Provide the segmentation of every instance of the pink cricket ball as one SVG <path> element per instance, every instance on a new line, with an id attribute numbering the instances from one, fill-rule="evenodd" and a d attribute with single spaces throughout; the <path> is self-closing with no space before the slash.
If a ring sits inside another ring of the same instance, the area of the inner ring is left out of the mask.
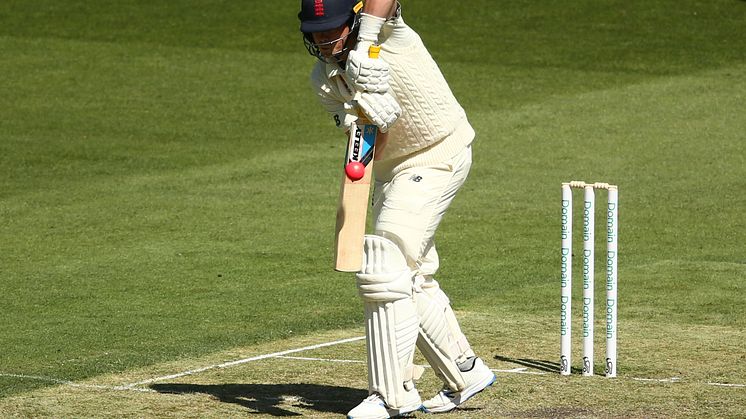
<path id="1" fill-rule="evenodd" d="M 354 161 L 349 163 L 345 167 L 345 172 L 348 178 L 354 181 L 361 179 L 365 174 L 365 166 L 360 162 Z"/>

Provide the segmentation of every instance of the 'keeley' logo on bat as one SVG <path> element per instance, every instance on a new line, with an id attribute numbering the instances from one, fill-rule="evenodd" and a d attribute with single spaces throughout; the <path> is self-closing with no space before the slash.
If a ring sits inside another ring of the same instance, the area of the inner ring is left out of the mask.
<path id="1" fill-rule="evenodd" d="M 354 141 L 352 145 L 350 161 L 360 161 L 360 155 L 362 144 L 362 133 L 360 129 L 356 128 Z"/>

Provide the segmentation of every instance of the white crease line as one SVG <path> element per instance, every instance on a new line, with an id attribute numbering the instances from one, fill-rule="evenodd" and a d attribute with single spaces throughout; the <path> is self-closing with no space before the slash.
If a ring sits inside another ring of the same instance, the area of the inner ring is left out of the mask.
<path id="1" fill-rule="evenodd" d="M 670 383 L 674 383 L 685 382 L 679 377 L 675 377 L 664 379 L 640 378 L 636 377 L 632 377 L 632 380 L 644 382 L 655 382 Z M 706 382 L 704 384 L 712 386 L 723 387 L 742 388 L 746 388 L 746 384 L 730 383 Z"/>
<path id="2" fill-rule="evenodd" d="M 675 377 L 662 379 L 644 378 L 632 377 L 632 380 L 644 382 L 665 382 L 672 383 L 679 382 L 682 380 L 678 377 Z"/>
<path id="3" fill-rule="evenodd" d="M 546 375 L 550 373 L 539 371 L 528 371 L 528 368 L 522 367 L 521 368 L 507 369 L 492 369 L 493 372 L 502 373 L 503 373 L 525 374 L 530 375 Z"/>
<path id="4" fill-rule="evenodd" d="M 366 361 L 357 360 L 341 359 L 318 358 L 312 357 L 282 356 L 277 356 L 274 358 L 279 358 L 295 360 L 310 361 L 341 363 L 366 363 Z M 496 373 L 520 374 L 533 375 L 547 375 L 552 373 L 541 371 L 531 371 L 526 367 L 519 367 L 511 369 L 490 369 Z M 681 377 L 675 377 L 659 379 L 655 378 L 648 378 L 630 377 L 631 380 L 643 382 L 650 382 L 673 383 L 682 382 Z M 746 387 L 746 384 L 732 384 L 722 383 L 708 382 L 703 384 L 724 387 L 735 387 L 737 388 Z M 428 365 L 423 365 L 424 368 L 432 368 Z"/>
<path id="5" fill-rule="evenodd" d="M 328 362 L 337 363 L 366 363 L 366 361 L 357 360 L 308 357 L 286 356 L 277 356 L 275 358 L 307 361 Z M 490 369 L 496 373 L 519 374 L 534 375 L 547 375 L 552 373 L 541 371 L 529 371 L 529 369 L 525 367 L 517 367 L 519 368 L 507 369 Z M 651 382 L 674 383 L 681 382 L 681 378 L 676 377 L 661 379 L 632 377 L 631 379 L 635 381 L 646 382 Z M 708 385 L 727 387 L 746 387 L 744 384 L 728 384 L 707 382 Z M 428 365 L 422 365 L 426 368 L 432 368 Z"/>
<path id="6" fill-rule="evenodd" d="M 289 359 L 293 360 L 312 361 L 326 362 L 339 363 L 361 363 L 365 365 L 366 361 L 357 360 L 341 359 L 318 358 L 310 357 L 284 356 L 276 356 L 275 358 Z M 494 372 L 501 373 L 514 373 L 518 374 L 541 375 L 549 374 L 545 372 L 530 371 L 525 367 L 518 367 L 520 368 L 506 369 L 490 369 Z M 423 365 L 424 368 L 432 368 L 428 365 Z"/>
<path id="7" fill-rule="evenodd" d="M 293 360 L 316 361 L 328 362 L 339 363 L 366 363 L 366 361 L 357 360 L 335 359 L 316 358 L 308 357 L 284 356 L 276 356 L 275 358 L 289 359 Z"/>
<path id="8" fill-rule="evenodd" d="M 746 388 L 746 384 L 741 384 L 725 383 L 707 382 L 706 384 L 714 386 L 725 387 L 727 387 Z"/>
<path id="9" fill-rule="evenodd" d="M 8 377 L 51 382 L 68 386 L 82 388 L 123 391 L 152 392 L 156 391 L 148 388 L 136 388 L 139 386 L 165 380 L 173 379 L 198 373 L 217 368 L 224 368 L 249 362 L 271 358 L 281 358 L 299 360 L 334 362 L 345 363 L 365 363 L 365 361 L 353 360 L 285 356 L 289 354 L 306 351 L 341 344 L 364 340 L 365 335 L 351 338 L 319 344 L 241 359 L 207 366 L 178 373 L 118 386 L 110 386 L 76 383 L 71 381 L 49 377 L 6 373 L 0 373 L 0 377 Z M 546 375 L 551 373 L 535 371 L 530 371 L 524 367 L 510 369 L 492 369 L 493 372 L 539 375 Z M 681 382 L 681 377 L 676 377 L 661 379 L 631 377 L 632 380 L 643 382 L 663 382 L 672 383 Z M 706 385 L 722 387 L 746 388 L 746 384 L 706 382 Z"/>
<path id="10" fill-rule="evenodd" d="M 132 388 L 160 381 L 169 380 L 199 373 L 216 368 L 225 368 L 254 361 L 277 357 L 293 353 L 301 352 L 341 344 L 353 342 L 365 339 L 365 335 L 351 338 L 293 349 L 267 354 L 226 362 L 224 363 L 211 365 L 178 373 L 149 379 L 129 384 L 123 385 L 124 388 Z"/>
<path id="11" fill-rule="evenodd" d="M 76 383 L 72 381 L 42 376 L 18 374 L 4 373 L 0 373 L 0 377 L 7 377 L 24 379 L 28 380 L 43 381 L 79 388 L 97 389 L 104 390 L 128 391 L 149 392 L 155 392 L 155 390 L 143 388 L 130 388 L 123 386 L 111 386 L 88 384 Z"/>

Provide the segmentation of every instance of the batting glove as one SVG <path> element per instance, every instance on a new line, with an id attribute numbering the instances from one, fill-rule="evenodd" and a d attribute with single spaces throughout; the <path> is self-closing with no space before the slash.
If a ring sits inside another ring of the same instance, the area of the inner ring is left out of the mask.
<path id="1" fill-rule="evenodd" d="M 369 47 L 378 41 L 378 37 L 384 24 L 387 19 L 365 13 L 361 13 L 360 24 L 356 48 L 348 54 L 345 71 L 348 79 L 352 81 L 354 88 L 359 91 L 383 93 L 387 92 L 389 88 L 389 66 L 384 60 L 369 58 Z"/>
<path id="2" fill-rule="evenodd" d="M 364 92 L 357 98 L 357 103 L 364 113 L 374 124 L 378 126 L 381 132 L 385 133 L 397 120 L 401 116 L 402 112 L 401 108 L 392 94 L 388 93 L 374 93 Z"/>
<path id="3" fill-rule="evenodd" d="M 369 58 L 367 48 L 364 50 L 354 50 L 349 53 L 346 65 L 345 72 L 348 80 L 352 82 L 355 90 L 376 93 L 386 93 L 389 89 L 389 82 L 390 74 L 389 66 L 384 60 Z"/>

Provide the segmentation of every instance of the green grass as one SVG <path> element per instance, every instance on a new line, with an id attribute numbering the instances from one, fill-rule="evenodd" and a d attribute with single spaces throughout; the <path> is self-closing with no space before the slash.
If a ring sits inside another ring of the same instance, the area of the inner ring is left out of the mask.
<path id="1" fill-rule="evenodd" d="M 49 382 L 11 377 L 6 374 L 36 375 L 78 381 L 179 361 L 185 362 L 228 350 L 358 326 L 362 316 L 352 277 L 331 271 L 332 234 L 344 141 L 317 105 L 306 80 L 314 59 L 306 54 L 297 29 L 296 2 L 237 4 L 220 1 L 145 2 L 11 1 L 0 3 L 0 315 L 0 396 L 11 401 L 44 391 Z M 745 280 L 746 133 L 746 1 L 658 1 L 494 2 L 483 0 L 456 3 L 440 2 L 403 2 L 406 21 L 418 30 L 447 77 L 478 133 L 472 175 L 443 223 L 437 239 L 442 261 L 440 280 L 457 309 L 489 324 L 468 325 L 488 357 L 556 359 L 560 182 L 573 179 L 609 181 L 620 185 L 620 376 L 746 382 L 743 301 Z M 714 397 L 743 404 L 743 389 L 720 391 L 680 385 L 617 411 L 612 398 L 598 411 L 571 411 L 555 397 L 562 382 L 552 378 L 539 406 L 572 416 L 641 414 L 648 408 L 657 415 L 742 416 L 745 411 L 711 402 L 679 411 L 663 399 Z M 499 392 L 499 401 L 483 417 L 525 413 L 543 416 L 521 392 L 542 382 L 511 377 Z M 603 384 L 633 404 L 636 386 Z M 10 402 L 19 416 L 28 410 Z M 570 382 L 580 393 L 582 381 Z"/>

